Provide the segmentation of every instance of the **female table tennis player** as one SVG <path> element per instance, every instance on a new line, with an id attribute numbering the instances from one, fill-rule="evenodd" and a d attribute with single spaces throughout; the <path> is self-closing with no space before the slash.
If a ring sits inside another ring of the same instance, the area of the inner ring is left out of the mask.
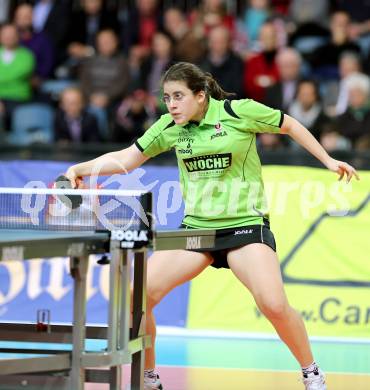
<path id="1" fill-rule="evenodd" d="M 358 175 L 355 169 L 347 163 L 331 158 L 306 128 L 290 116 L 249 99 L 228 101 L 229 94 L 222 90 L 212 76 L 191 63 L 176 63 L 163 76 L 163 99 L 169 111 L 155 123 L 131 147 L 103 155 L 94 160 L 71 166 L 65 174 L 75 188 L 80 186 L 83 177 L 93 174 L 95 163 L 102 167 L 99 173 L 105 175 L 135 169 L 151 158 L 172 148 L 176 150 L 182 190 L 185 203 L 185 215 L 182 222 L 182 228 L 208 228 L 217 230 L 215 250 L 210 251 L 176 250 L 155 252 L 148 263 L 147 292 L 147 331 L 155 340 L 156 326 L 152 310 L 170 290 L 196 276 L 209 266 L 229 268 L 252 295 L 258 307 L 275 328 L 278 334 L 302 367 L 303 382 L 306 390 L 327 390 L 324 375 L 314 360 L 304 324 L 300 316 L 290 305 L 284 290 L 273 234 L 270 229 L 269 218 L 265 205 L 260 161 L 256 149 L 256 133 L 287 134 L 319 160 L 328 169 L 349 181 Z M 162 384 L 155 370 L 155 347 L 153 342 L 153 347 L 146 350 L 145 377 L 145 389 L 162 389 Z"/>

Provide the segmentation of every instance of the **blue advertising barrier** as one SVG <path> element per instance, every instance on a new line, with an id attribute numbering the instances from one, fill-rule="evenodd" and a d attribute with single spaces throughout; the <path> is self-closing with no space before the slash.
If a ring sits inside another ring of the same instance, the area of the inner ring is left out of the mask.
<path id="1" fill-rule="evenodd" d="M 62 322 L 71 320 L 72 281 L 68 273 L 68 259 L 61 259 L 50 261 L 42 258 L 30 261 L 5 263 L 0 263 L 0 320 L 6 321 L 10 320 L 25 321 L 36 319 L 37 309 L 51 309 L 52 321 Z M 126 175 L 114 175 L 100 178 L 98 183 L 105 188 L 122 189 L 146 189 L 152 191 L 154 196 L 154 212 L 157 229 L 174 229 L 180 225 L 183 212 L 183 204 L 178 179 L 177 167 L 144 166 Z M 72 163 L 41 161 L 2 161 L 0 165 L 0 187 L 47 187 L 51 185 L 54 179 L 67 169 Z M 88 307 L 87 321 L 94 323 L 104 323 L 107 318 L 106 298 L 109 290 L 108 285 L 108 268 L 97 264 L 96 259 L 92 259 L 87 281 Z M 158 325 L 186 327 L 189 288 L 189 284 L 188 283 L 177 288 L 166 297 L 155 310 Z"/>

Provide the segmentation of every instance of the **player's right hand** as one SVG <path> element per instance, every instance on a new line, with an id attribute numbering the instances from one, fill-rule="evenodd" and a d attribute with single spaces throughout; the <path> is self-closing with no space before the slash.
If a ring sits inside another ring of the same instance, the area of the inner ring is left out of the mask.
<path id="1" fill-rule="evenodd" d="M 85 187 L 82 176 L 78 176 L 73 167 L 70 167 L 65 174 L 66 177 L 70 180 L 72 187 L 72 188 L 81 189 L 85 188 Z"/>

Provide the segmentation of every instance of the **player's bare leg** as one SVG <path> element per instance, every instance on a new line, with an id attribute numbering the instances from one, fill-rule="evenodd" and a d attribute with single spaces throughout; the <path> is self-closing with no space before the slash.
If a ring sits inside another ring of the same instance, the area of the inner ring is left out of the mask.
<path id="1" fill-rule="evenodd" d="M 147 280 L 147 334 L 152 335 L 152 347 L 146 350 L 145 369 L 153 369 L 155 366 L 155 346 L 156 328 L 155 319 L 152 310 L 162 299 L 167 294 L 174 288 L 192 279 L 204 270 L 213 260 L 211 256 L 205 253 L 200 253 L 182 250 L 172 250 L 168 251 L 158 251 L 153 254 L 148 261 Z"/>
<path id="2" fill-rule="evenodd" d="M 264 244 L 254 243 L 229 252 L 228 261 L 231 270 L 237 277 L 251 292 L 255 300 L 258 307 L 261 311 L 273 325 L 281 338 L 287 345 L 300 364 L 304 367 L 312 363 L 313 358 L 306 330 L 303 322 L 300 316 L 289 304 L 285 293 L 278 259 L 276 254 L 271 248 Z"/>

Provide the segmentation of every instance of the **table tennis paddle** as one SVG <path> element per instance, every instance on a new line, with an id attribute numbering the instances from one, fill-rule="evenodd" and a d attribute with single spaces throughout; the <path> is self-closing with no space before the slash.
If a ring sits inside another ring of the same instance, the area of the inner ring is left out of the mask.
<path id="1" fill-rule="evenodd" d="M 82 203 L 82 196 L 80 195 L 66 195 L 62 194 L 64 195 L 57 195 L 57 198 L 65 205 L 70 208 L 75 209 L 79 207 Z M 66 176 L 62 175 L 60 175 L 55 181 L 55 188 L 60 189 L 71 189 L 73 188 L 71 182 Z"/>

